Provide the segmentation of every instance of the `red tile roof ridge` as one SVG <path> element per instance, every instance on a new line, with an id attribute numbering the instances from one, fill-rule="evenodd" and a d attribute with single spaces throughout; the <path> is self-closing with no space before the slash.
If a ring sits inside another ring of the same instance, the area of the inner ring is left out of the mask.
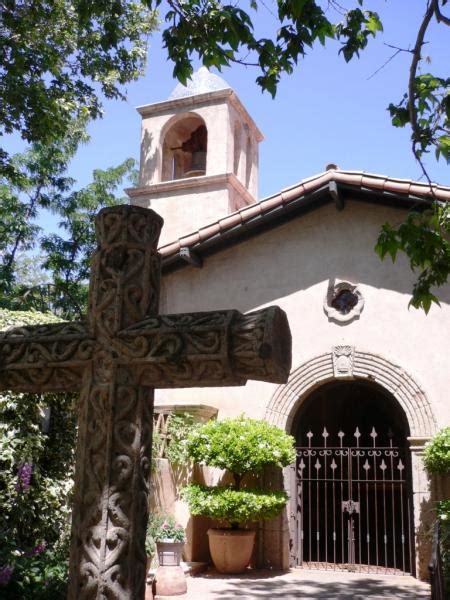
<path id="1" fill-rule="evenodd" d="M 377 174 L 356 170 L 345 170 L 336 168 L 311 176 L 283 189 L 277 193 L 245 206 L 232 213 L 223 216 L 219 220 L 204 226 L 196 231 L 190 232 L 178 239 L 159 247 L 160 254 L 165 257 L 175 254 L 183 247 L 194 245 L 211 237 L 225 232 L 235 227 L 239 227 L 251 219 L 265 214 L 278 207 L 285 205 L 307 193 L 319 188 L 331 181 L 335 181 L 366 188 L 371 188 L 401 194 L 418 196 L 422 195 L 428 198 L 434 196 L 443 201 L 450 201 L 450 187 L 432 183 L 430 187 L 428 183 Z"/>

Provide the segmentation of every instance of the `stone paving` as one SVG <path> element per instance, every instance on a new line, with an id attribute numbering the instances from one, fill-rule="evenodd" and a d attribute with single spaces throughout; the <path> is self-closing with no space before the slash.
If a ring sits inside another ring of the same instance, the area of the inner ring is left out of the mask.
<path id="1" fill-rule="evenodd" d="M 298 569 L 283 573 L 271 571 L 254 570 L 240 576 L 232 575 L 228 576 L 220 574 L 212 570 L 195 577 L 187 577 L 188 591 L 185 600 L 229 600 L 237 598 L 241 600 L 275 599 L 279 598 L 284 600 L 299 599 L 343 600 L 388 599 L 394 600 L 399 599 L 411 600 L 422 599 L 430 599 L 430 586 L 409 576 L 391 576 L 323 571 L 314 571 Z"/>

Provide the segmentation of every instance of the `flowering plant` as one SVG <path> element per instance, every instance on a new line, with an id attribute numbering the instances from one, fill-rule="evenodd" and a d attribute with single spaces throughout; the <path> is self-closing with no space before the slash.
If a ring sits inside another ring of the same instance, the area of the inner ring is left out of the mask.
<path id="1" fill-rule="evenodd" d="M 177 523 L 173 517 L 168 516 L 156 530 L 154 536 L 155 541 L 164 541 L 169 540 L 175 542 L 185 542 L 185 535 L 184 528 L 181 524 Z"/>

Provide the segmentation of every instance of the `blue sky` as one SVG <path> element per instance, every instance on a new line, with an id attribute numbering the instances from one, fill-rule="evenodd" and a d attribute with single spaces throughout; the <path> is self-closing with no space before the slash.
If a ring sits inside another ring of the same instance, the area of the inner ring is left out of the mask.
<path id="1" fill-rule="evenodd" d="M 236 66 L 223 70 L 221 75 L 236 92 L 265 136 L 260 146 L 260 167 L 259 190 L 261 199 L 302 179 L 323 171 L 326 164 L 333 162 L 343 169 L 360 170 L 402 178 L 419 179 L 422 174 L 410 151 L 409 131 L 391 127 L 387 105 L 400 100 L 407 86 L 410 53 L 402 52 L 374 76 L 370 78 L 395 52 L 384 43 L 406 48 L 413 46 L 425 4 L 425 0 L 373 0 L 365 5 L 379 12 L 384 25 L 384 33 L 370 43 L 359 59 L 347 64 L 337 53 L 338 43 L 329 43 L 325 49 L 318 45 L 300 63 L 293 76 L 284 76 L 274 101 L 267 93 L 262 94 L 255 82 L 257 70 Z M 104 118 L 90 125 L 91 142 L 80 149 L 71 167 L 71 174 L 82 185 L 88 183 L 92 169 L 117 165 L 126 158 L 139 156 L 140 119 L 135 106 L 166 100 L 176 83 L 172 78 L 172 67 L 162 50 L 160 34 L 156 33 L 150 39 L 149 60 L 145 77 L 128 86 L 128 101 L 105 102 Z M 433 25 L 428 36 L 425 53 L 432 61 L 428 68 L 436 75 L 448 76 L 450 31 L 448 27 Z M 431 154 L 426 161 L 431 179 L 443 184 L 450 185 L 449 168 L 442 160 L 438 163 Z M 273 4 L 267 0 L 257 13 L 256 24 L 266 32 L 276 29 L 276 22 L 271 12 Z M 338 16 L 332 13 L 331 18 L 337 20 Z"/>

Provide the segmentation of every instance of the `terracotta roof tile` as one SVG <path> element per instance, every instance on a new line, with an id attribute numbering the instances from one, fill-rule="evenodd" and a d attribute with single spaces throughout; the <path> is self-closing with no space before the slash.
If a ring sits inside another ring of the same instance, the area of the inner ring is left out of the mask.
<path id="1" fill-rule="evenodd" d="M 364 187 L 369 187 L 375 189 L 384 189 L 384 187 L 386 179 L 385 177 L 374 177 L 370 175 L 364 174 L 363 173 L 361 180 L 361 185 Z"/>
<path id="2" fill-rule="evenodd" d="M 361 186 L 363 174 L 360 172 L 345 172 L 337 170 L 338 171 L 334 171 L 334 175 L 333 179 L 338 182 L 354 185 Z"/>
<path id="3" fill-rule="evenodd" d="M 280 195 L 282 203 L 284 204 L 288 204 L 291 200 L 295 199 L 304 194 L 305 190 L 304 191 L 304 186 L 301 182 L 299 185 L 294 188 L 286 189 L 288 190 L 283 190 Z"/>
<path id="4" fill-rule="evenodd" d="M 163 246 L 158 249 L 159 253 L 164 256 L 166 256 L 177 253 L 179 251 L 180 247 L 179 241 L 178 240 L 176 241 L 171 243 Z"/>
<path id="5" fill-rule="evenodd" d="M 239 211 L 234 213 L 232 213 L 221 219 L 219 221 L 220 230 L 223 231 L 233 227 L 242 223 L 242 217 Z"/>
<path id="6" fill-rule="evenodd" d="M 416 195 L 419 196 L 424 196 L 428 197 L 432 195 L 432 193 L 429 187 L 430 186 L 424 186 L 424 185 L 417 182 L 411 182 L 410 189 L 410 194 Z"/>
<path id="7" fill-rule="evenodd" d="M 278 206 L 282 203 L 282 200 L 281 195 L 275 195 L 277 196 L 270 197 L 260 202 L 261 208 L 263 213 L 268 212 L 269 210 Z"/>
<path id="8" fill-rule="evenodd" d="M 303 193 L 305 194 L 318 188 L 322 182 L 319 183 L 318 180 L 312 180 L 304 182 L 303 183 L 302 185 L 303 189 Z M 297 196 L 299 195 L 298 193 Z"/>
<path id="9" fill-rule="evenodd" d="M 199 233 L 198 232 L 194 232 L 192 233 L 187 235 L 180 238 L 178 239 L 180 247 L 191 246 L 200 241 Z"/>
<path id="10" fill-rule="evenodd" d="M 242 218 L 243 222 L 247 221 L 256 216 L 259 216 L 262 212 L 262 210 L 259 202 L 255 203 L 255 204 L 242 208 L 240 211 Z"/>
<path id="11" fill-rule="evenodd" d="M 411 186 L 411 182 L 404 181 L 400 180 L 386 179 L 384 187 L 384 190 L 393 193 L 408 194 Z"/>
<path id="12" fill-rule="evenodd" d="M 199 241 L 203 241 L 208 238 L 212 237 L 218 233 L 220 232 L 220 226 L 218 222 L 213 223 L 213 224 L 200 228 L 198 232 L 199 240 Z"/>
<path id="13" fill-rule="evenodd" d="M 449 201 L 450 203 L 450 189 L 443 189 L 441 188 L 439 195 L 440 200 L 445 201 Z"/>

